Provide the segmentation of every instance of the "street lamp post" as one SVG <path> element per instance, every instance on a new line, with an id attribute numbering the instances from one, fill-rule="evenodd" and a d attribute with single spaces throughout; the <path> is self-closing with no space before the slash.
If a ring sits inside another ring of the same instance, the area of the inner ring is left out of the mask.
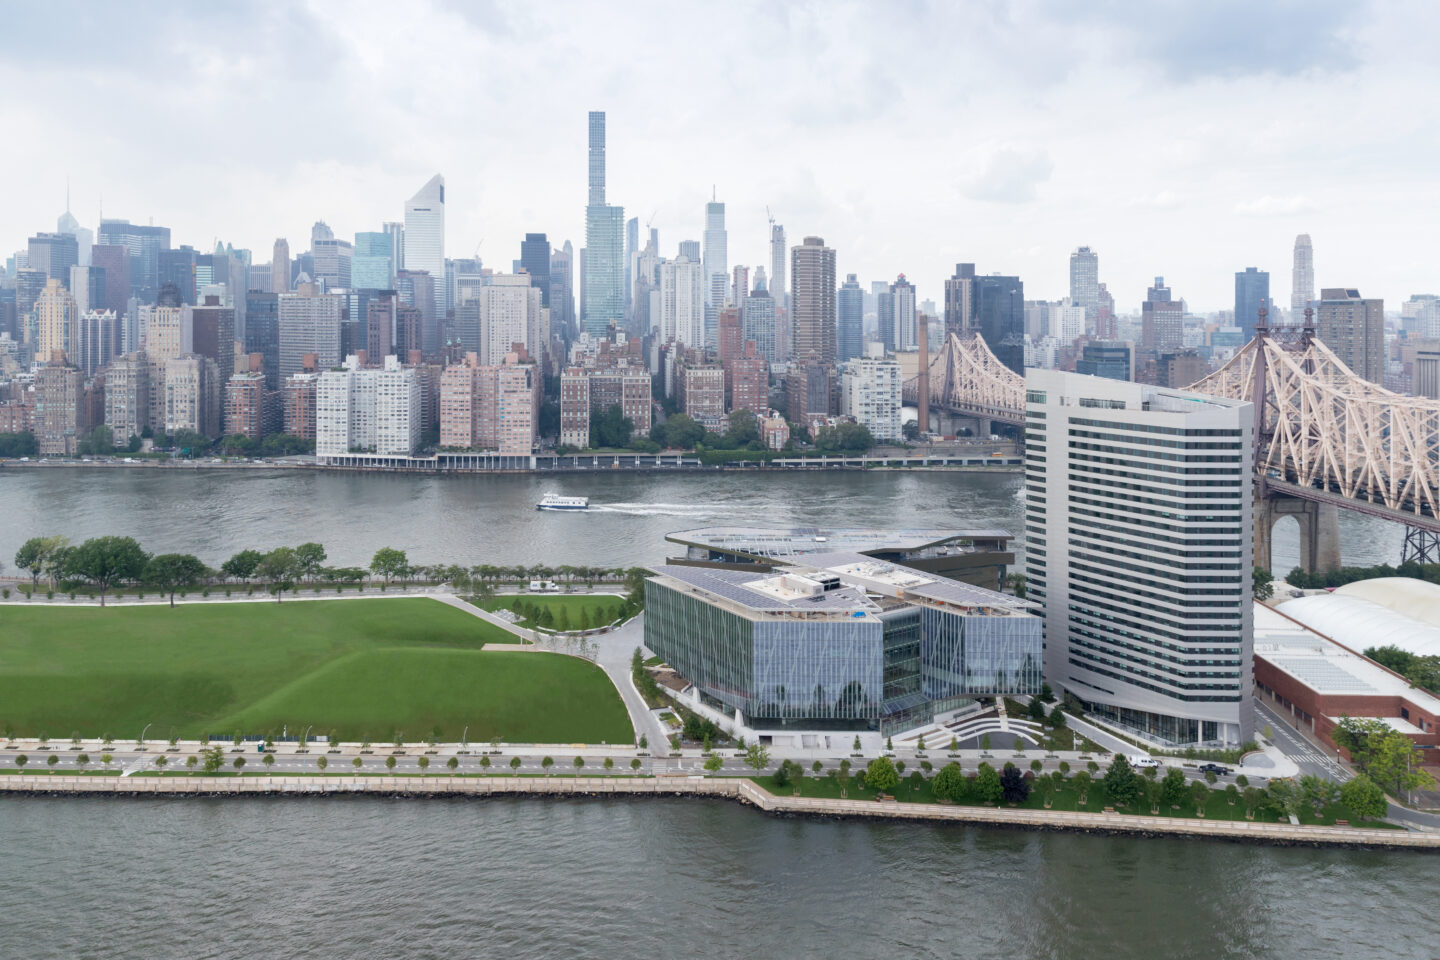
<path id="1" fill-rule="evenodd" d="M 462 733 L 462 750 L 464 750 L 466 746 L 468 733 L 468 724 L 464 729 Z"/>
<path id="2" fill-rule="evenodd" d="M 143 749 L 145 733 L 148 731 L 149 726 L 154 722 L 146 724 L 142 731 L 141 737 L 137 740 L 137 746 L 142 749 Z"/>
<path id="3" fill-rule="evenodd" d="M 301 751 L 308 753 L 308 735 L 310 730 L 313 726 L 313 724 L 307 726 L 301 740 Z"/>

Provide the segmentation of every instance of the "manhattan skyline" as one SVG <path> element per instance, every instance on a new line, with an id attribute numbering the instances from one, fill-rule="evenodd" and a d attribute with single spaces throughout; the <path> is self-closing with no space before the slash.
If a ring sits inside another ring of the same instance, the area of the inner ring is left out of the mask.
<path id="1" fill-rule="evenodd" d="M 956 261 L 1024 278 L 1030 297 L 1064 297 L 1070 250 L 1089 245 L 1120 311 L 1135 311 L 1156 274 L 1200 313 L 1232 306 L 1234 273 L 1251 265 L 1270 272 L 1274 302 L 1288 304 L 1290 256 L 1296 234 L 1314 238 L 1316 287 L 1349 286 L 1394 304 L 1433 287 L 1434 245 L 1422 230 L 1437 202 L 1425 169 L 1434 109 L 1420 96 L 1437 72 L 1410 42 L 1437 13 L 1409 4 L 1214 4 L 1144 19 L 1105 5 L 1079 13 L 1058 5 L 684 5 L 665 18 L 627 7 L 417 4 L 406 8 L 316 3 L 225 12 L 68 6 L 11 10 L 0 46 L 0 75 L 15 89 L 46 89 L 45 99 L 11 97 L 0 118 L 46 149 L 8 151 L 0 165 L 8 194 L 0 250 L 14 251 L 63 212 L 68 173 L 72 213 L 93 231 L 101 215 L 171 227 L 174 244 L 228 242 L 264 261 L 277 236 L 299 253 L 316 219 L 346 238 L 400 218 L 405 200 L 438 172 L 446 178 L 446 255 L 479 253 L 488 265 L 507 272 L 527 231 L 584 246 L 586 110 L 607 112 L 607 200 L 660 231 L 662 256 L 703 235 L 710 192 L 725 205 L 730 265 L 769 264 L 767 205 L 793 247 L 812 234 L 837 251 L 836 274 L 915 282 L 919 298 L 938 301 Z M 1367 118 L 1335 135 L 1343 116 Z"/>

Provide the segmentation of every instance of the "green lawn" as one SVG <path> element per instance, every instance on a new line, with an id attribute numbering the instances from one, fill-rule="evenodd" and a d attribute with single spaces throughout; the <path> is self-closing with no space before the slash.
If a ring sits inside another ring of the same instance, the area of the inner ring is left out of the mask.
<path id="1" fill-rule="evenodd" d="M 131 607 L 127 608 L 0 607 L 0 728 L 22 735 L 134 738 L 149 723 L 149 739 L 277 733 L 286 725 L 292 735 L 310 724 L 319 735 L 335 730 L 342 739 L 389 740 L 397 729 L 414 741 L 432 736 L 457 741 L 468 724 L 470 740 L 629 742 L 633 736 L 624 707 L 608 678 L 591 663 L 554 655 L 480 651 L 483 644 L 513 642 L 513 635 L 442 602 L 423 598 Z"/>
<path id="2" fill-rule="evenodd" d="M 1108 804 L 1103 784 L 1094 783 L 1089 787 L 1086 805 L 1080 805 L 1078 794 L 1068 785 L 1053 796 L 1051 809 L 1101 813 Z M 915 779 L 914 768 L 908 766 L 901 783 L 891 794 L 900 802 L 935 803 L 928 779 Z M 805 778 L 801 783 L 801 797 L 840 798 L 841 786 L 838 778 L 824 774 L 815 778 L 807 765 Z M 1348 819 L 1354 826 L 1375 827 L 1392 827 L 1387 823 L 1357 821 L 1344 806 L 1338 804 L 1327 807 L 1318 818 L 1307 808 L 1300 818 L 1303 824 L 1333 825 L 1337 819 Z M 1210 792 L 1205 808 L 1207 820 L 1245 820 L 1243 801 L 1230 806 L 1222 790 Z M 847 788 L 847 798 L 853 800 L 875 800 L 877 792 L 865 786 L 858 774 L 865 770 L 862 764 L 852 769 Z M 1195 818 L 1195 803 L 1188 801 L 1177 809 L 1162 806 L 1158 815 L 1172 817 Z M 776 787 L 773 776 L 752 777 L 758 785 L 777 795 L 792 796 L 794 786 Z M 1032 790 L 1030 797 L 1015 807 L 1023 809 L 1044 809 L 1044 799 L 1038 790 Z M 1262 810 L 1254 816 L 1257 822 L 1277 822 L 1284 819 L 1272 811 Z M 1142 801 L 1138 807 L 1119 810 L 1124 814 L 1152 815 L 1149 806 Z M 979 805 L 978 801 L 970 800 L 967 804 Z"/>
<path id="3" fill-rule="evenodd" d="M 588 613 L 594 626 L 607 624 L 617 617 L 623 601 L 623 597 L 612 595 L 523 594 L 497 596 L 481 603 L 482 608 L 492 612 L 500 608 L 512 610 L 517 600 L 547 610 L 557 619 L 564 610 L 571 629 L 579 629 L 584 616 Z M 520 625 L 527 627 L 535 626 L 528 620 L 522 620 Z"/>

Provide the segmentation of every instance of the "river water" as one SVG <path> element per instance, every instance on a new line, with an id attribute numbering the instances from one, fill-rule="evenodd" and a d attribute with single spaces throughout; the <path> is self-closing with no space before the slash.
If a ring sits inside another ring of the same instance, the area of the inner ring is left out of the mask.
<path id="1" fill-rule="evenodd" d="M 8 563 L 26 537 L 59 533 L 76 540 L 107 534 L 135 535 L 153 552 L 191 552 L 214 566 L 239 550 L 315 541 L 325 544 L 334 565 L 365 565 L 382 545 L 406 549 L 412 562 L 626 566 L 659 562 L 676 548 L 663 542 L 667 532 L 708 525 L 1001 528 L 1023 537 L 1022 483 L 1019 473 L 790 472 L 650 474 L 601 472 L 578 476 L 502 475 L 411 476 L 310 471 L 55 468 L 5 470 L 0 476 L 0 559 Z M 1399 526 L 1342 511 L 1341 532 L 1345 563 L 1398 562 L 1403 531 Z M 1288 572 L 1298 557 L 1298 526 L 1288 519 L 1276 527 L 1275 569 Z M 547 492 L 591 497 L 593 508 L 585 513 L 537 512 L 534 504 Z"/>
<path id="2" fill-rule="evenodd" d="M 19 958 L 462 958 L 843 958 L 1168 958 L 1430 958 L 1440 949 L 1440 931 L 1430 896 L 1436 859 L 1424 854 L 1255 847 L 1217 842 L 1093 837 L 945 826 L 777 819 L 719 800 L 100 799 L 0 799 L 0 916 L 7 921 L 0 956 Z"/>
<path id="3" fill-rule="evenodd" d="M 802 957 L 1271 958 L 1432 957 L 1440 955 L 1440 931 L 1431 902 L 1435 859 L 1414 854 L 1252 847 L 1211 842 L 1104 838 L 927 825 L 779 820 L 722 801 L 436 800 L 157 800 L 0 798 L 0 958 L 479 957 Z M 1021 528 L 1020 478 L 1017 474 L 873 473 L 413 477 L 286 471 L 51 470 L 5 471 L 0 478 L 0 560 L 33 534 L 134 534 L 152 551 L 190 551 L 215 565 L 239 549 L 318 540 L 337 564 L 363 564 L 380 545 L 402 547 L 417 561 L 626 565 L 661 561 L 668 531 L 713 524 Z M 1397 559 L 1400 534 L 1383 524 L 1346 515 L 1341 526 L 1347 563 Z M 596 508 L 585 514 L 537 513 L 534 502 L 551 492 L 590 496 Z M 1277 568 L 1295 563 L 1294 524 L 1277 530 Z"/>

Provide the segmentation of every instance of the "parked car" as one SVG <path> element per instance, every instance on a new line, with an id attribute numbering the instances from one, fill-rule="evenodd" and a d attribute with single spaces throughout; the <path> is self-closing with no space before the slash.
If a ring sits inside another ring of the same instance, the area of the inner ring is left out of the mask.
<path id="1" fill-rule="evenodd" d="M 1198 770 L 1202 773 L 1213 773 L 1217 776 L 1226 776 L 1230 775 L 1232 771 L 1230 769 L 1215 763 L 1207 763 L 1199 765 Z"/>

